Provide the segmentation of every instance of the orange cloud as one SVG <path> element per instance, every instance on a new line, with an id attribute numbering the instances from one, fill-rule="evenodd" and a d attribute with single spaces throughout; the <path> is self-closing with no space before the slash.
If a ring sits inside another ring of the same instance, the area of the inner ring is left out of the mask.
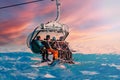
<path id="1" fill-rule="evenodd" d="M 72 47 L 77 49 L 82 52 L 87 53 L 93 53 L 100 52 L 98 53 L 107 52 L 118 52 L 120 51 L 118 47 L 120 47 L 119 41 L 120 39 L 118 37 L 120 33 L 108 33 L 114 29 L 119 29 L 115 26 L 119 26 L 119 19 L 114 18 L 113 14 L 114 13 L 110 14 L 111 10 L 110 8 L 108 12 L 105 12 L 108 8 L 103 9 L 103 11 L 100 7 L 101 3 L 95 0 L 83 0 L 85 1 L 79 0 L 74 0 L 76 1 L 71 0 L 65 1 L 67 0 L 61 0 L 61 17 L 60 22 L 64 23 L 68 25 L 71 31 L 69 36 L 67 39 L 72 45 Z M 56 7 L 54 4 L 56 3 L 53 3 L 45 2 L 45 4 L 41 3 L 31 4 L 27 5 L 21 9 L 20 10 L 16 8 L 14 10 L 9 9 L 11 10 L 9 12 L 13 15 L 9 17 L 7 17 L 5 13 L 5 19 L 2 20 L 1 18 L 0 23 L 0 44 L 4 45 L 5 44 L 11 43 L 18 44 L 24 44 L 28 34 L 32 31 L 34 27 L 30 27 L 28 26 L 39 24 L 39 22 L 44 21 L 42 22 L 47 22 L 54 19 L 56 15 Z M 99 5 L 96 4 L 100 3 L 99 4 Z M 114 15 L 116 14 L 115 12 Z"/>
<path id="2" fill-rule="evenodd" d="M 32 21 L 39 16 L 42 16 L 46 14 L 46 15 L 54 11 L 56 7 L 54 5 L 48 4 L 47 6 L 41 7 L 42 4 L 31 4 L 29 5 L 25 5 L 27 6 L 22 9 L 24 10 L 20 10 L 14 9 L 10 11 L 13 11 L 9 13 L 13 14 L 12 13 L 14 14 L 14 16 L 9 18 L 8 16 L 5 20 L 2 21 L 1 19 L 0 24 L 0 28 L 1 26 L 0 33 L 0 44 L 8 44 L 15 41 L 15 43 L 13 44 L 20 43 L 25 43 L 25 40 L 27 36 L 24 36 L 24 34 L 21 34 L 26 32 L 23 32 L 27 30 L 29 25 L 34 22 L 32 22 Z M 18 40 L 18 42 L 16 41 L 14 40 Z M 31 30 L 33 28 L 32 26 Z M 5 14 L 4 16 L 6 16 Z"/>

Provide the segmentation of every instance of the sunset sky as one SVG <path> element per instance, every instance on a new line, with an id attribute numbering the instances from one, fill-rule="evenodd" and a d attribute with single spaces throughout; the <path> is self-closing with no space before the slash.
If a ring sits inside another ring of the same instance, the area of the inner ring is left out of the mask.
<path id="1" fill-rule="evenodd" d="M 70 34 L 68 38 L 67 37 L 67 41 L 69 41 L 71 48 L 72 48 L 82 53 L 120 53 L 120 0 L 60 0 L 61 2 L 61 13 L 60 22 L 68 25 L 70 29 Z M 17 46 L 18 50 L 20 47 L 18 46 L 22 46 L 26 45 L 26 39 L 27 37 L 35 27 L 42 23 L 46 23 L 47 22 L 55 19 L 56 15 L 56 9 L 55 0 L 54 2 L 49 0 L 46 0 L 35 3 L 19 6 L 11 8 L 1 9 L 0 10 L 0 48 L 4 47 L 5 48 L 13 47 Z M 19 3 L 29 1 L 34 1 L 32 0 L 0 0 L 0 7 Z"/>

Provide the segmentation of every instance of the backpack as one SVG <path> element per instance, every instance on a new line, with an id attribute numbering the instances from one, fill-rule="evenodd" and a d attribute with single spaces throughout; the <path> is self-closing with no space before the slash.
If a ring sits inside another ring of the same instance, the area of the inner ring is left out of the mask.
<path id="1" fill-rule="evenodd" d="M 32 40 L 31 44 L 31 48 L 32 52 L 37 53 L 35 54 L 39 54 L 42 53 L 41 48 L 37 43 L 36 40 Z"/>

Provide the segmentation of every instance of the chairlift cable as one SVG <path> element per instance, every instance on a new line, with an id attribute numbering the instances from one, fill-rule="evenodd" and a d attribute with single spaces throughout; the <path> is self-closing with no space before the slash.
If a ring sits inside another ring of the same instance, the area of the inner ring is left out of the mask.
<path id="1" fill-rule="evenodd" d="M 11 5 L 7 5 L 7 6 L 0 7 L 0 9 L 4 9 L 13 7 L 18 6 L 29 4 L 41 1 L 45 1 L 43 0 L 34 0 L 36 1 L 32 1 L 20 3 Z M 59 21 L 60 15 L 60 4 L 59 0 L 56 0 L 57 12 L 57 16 L 54 21 Z M 50 0 L 52 1 L 54 0 Z"/>
<path id="2" fill-rule="evenodd" d="M 60 0 L 56 0 L 57 12 L 57 16 L 55 20 L 55 21 L 59 21 L 60 17 L 60 5 L 61 5 L 59 1 Z"/>
<path id="3" fill-rule="evenodd" d="M 34 0 L 36 1 L 32 1 L 20 3 L 11 5 L 0 7 L 0 9 L 3 9 L 13 7 L 23 5 L 29 4 L 41 1 L 44 1 L 42 0 Z"/>

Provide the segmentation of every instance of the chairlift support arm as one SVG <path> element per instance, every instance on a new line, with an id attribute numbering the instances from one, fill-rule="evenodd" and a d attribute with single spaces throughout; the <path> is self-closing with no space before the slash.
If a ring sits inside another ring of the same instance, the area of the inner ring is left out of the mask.
<path id="1" fill-rule="evenodd" d="M 55 21 L 59 21 L 60 17 L 60 5 L 61 5 L 59 0 L 56 0 L 57 12 L 57 16 L 55 20 Z"/>

